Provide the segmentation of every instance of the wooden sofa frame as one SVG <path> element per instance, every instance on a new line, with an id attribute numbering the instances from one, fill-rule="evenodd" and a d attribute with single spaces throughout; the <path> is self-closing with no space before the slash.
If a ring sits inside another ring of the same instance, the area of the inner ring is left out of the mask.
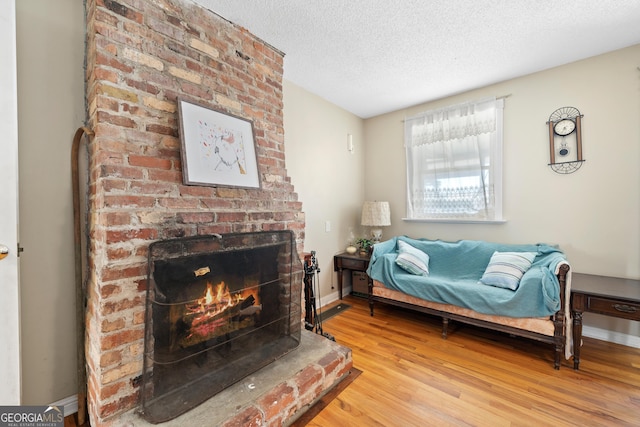
<path id="1" fill-rule="evenodd" d="M 554 314 L 550 318 L 554 325 L 554 335 L 552 336 L 510 326 L 495 323 L 458 314 L 421 306 L 401 301 L 379 296 L 373 294 L 373 281 L 369 280 L 368 298 L 371 316 L 374 316 L 374 302 L 380 302 L 433 315 L 442 317 L 442 338 L 447 339 L 449 321 L 451 320 L 535 340 L 554 345 L 555 350 L 554 357 L 554 369 L 560 369 L 561 362 L 564 351 L 566 339 L 566 321 L 565 317 L 566 287 L 566 278 L 570 268 L 568 264 L 562 264 L 559 268 L 557 276 L 559 281 L 560 289 L 560 309 Z"/>

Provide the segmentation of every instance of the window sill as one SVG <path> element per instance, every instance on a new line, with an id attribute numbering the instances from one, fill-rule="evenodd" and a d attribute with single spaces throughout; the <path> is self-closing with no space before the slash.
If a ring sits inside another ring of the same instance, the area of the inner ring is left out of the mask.
<path id="1" fill-rule="evenodd" d="M 444 223 L 467 224 L 503 224 L 507 222 L 507 219 L 495 220 L 483 220 L 461 219 L 456 219 L 452 218 L 448 219 L 424 219 L 406 218 L 402 218 L 403 221 L 410 222 L 433 223 Z"/>

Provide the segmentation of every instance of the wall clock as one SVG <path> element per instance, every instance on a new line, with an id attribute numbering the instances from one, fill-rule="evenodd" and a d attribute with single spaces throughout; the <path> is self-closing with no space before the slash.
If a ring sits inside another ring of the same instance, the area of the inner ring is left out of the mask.
<path id="1" fill-rule="evenodd" d="M 579 169 L 584 161 L 582 154 L 582 142 L 581 119 L 583 117 L 578 109 L 574 107 L 563 107 L 556 110 L 551 114 L 547 123 L 549 131 L 549 139 L 550 161 L 549 165 L 554 172 L 565 174 L 572 173 Z"/>

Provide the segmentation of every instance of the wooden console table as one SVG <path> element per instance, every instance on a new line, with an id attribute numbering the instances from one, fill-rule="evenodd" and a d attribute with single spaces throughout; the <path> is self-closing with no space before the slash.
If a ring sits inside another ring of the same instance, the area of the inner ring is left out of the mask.
<path id="1" fill-rule="evenodd" d="M 631 320 L 640 321 L 640 280 L 626 279 L 575 273 L 572 275 L 571 292 L 571 309 L 573 321 L 573 351 L 574 369 L 579 369 L 582 334 L 582 312 L 589 312 Z"/>
<path id="2" fill-rule="evenodd" d="M 343 270 L 366 272 L 371 257 L 367 255 L 349 254 L 345 252 L 334 256 L 334 271 L 338 271 L 338 282 L 339 298 L 342 299 L 343 285 Z"/>

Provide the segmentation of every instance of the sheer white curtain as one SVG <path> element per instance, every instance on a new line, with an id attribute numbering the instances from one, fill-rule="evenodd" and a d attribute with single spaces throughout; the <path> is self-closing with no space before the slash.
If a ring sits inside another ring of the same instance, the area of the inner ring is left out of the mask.
<path id="1" fill-rule="evenodd" d="M 444 219 L 489 221 L 502 219 L 501 206 L 501 179 L 502 101 L 492 98 L 430 111 L 405 119 L 405 143 L 407 162 L 407 215 L 409 219 Z"/>

